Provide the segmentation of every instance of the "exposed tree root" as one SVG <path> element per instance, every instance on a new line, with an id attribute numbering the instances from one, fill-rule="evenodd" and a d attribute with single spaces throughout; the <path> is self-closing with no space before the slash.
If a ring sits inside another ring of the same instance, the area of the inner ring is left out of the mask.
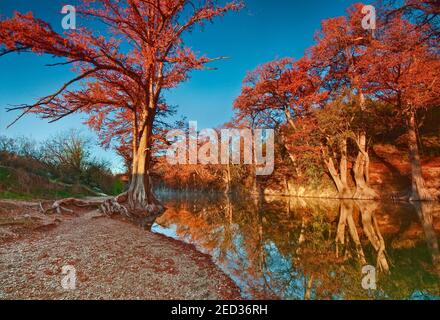
<path id="1" fill-rule="evenodd" d="M 95 207 L 100 209 L 108 199 L 98 200 L 84 200 L 72 198 L 65 198 L 67 199 L 56 200 L 48 209 L 44 210 L 44 214 L 51 213 L 56 213 L 61 214 L 64 212 L 70 213 L 74 213 L 74 211 L 68 208 L 68 206 L 73 206 L 83 208 L 90 208 Z M 103 211 L 103 213 L 107 213 Z"/>
<path id="2" fill-rule="evenodd" d="M 112 216 L 113 214 L 117 214 L 124 215 L 128 217 L 130 217 L 130 215 L 128 209 L 124 206 L 119 203 L 116 199 L 109 199 L 104 201 L 102 205 L 100 207 L 101 212 L 108 216 Z"/>
<path id="3" fill-rule="evenodd" d="M 354 200 L 375 200 L 379 199 L 377 192 L 370 187 L 366 185 L 362 187 L 357 187 L 355 193 L 353 197 Z"/>
<path id="4" fill-rule="evenodd" d="M 128 193 L 124 193 L 114 198 L 106 198 L 86 200 L 72 198 L 68 198 L 55 201 L 48 209 L 44 209 L 42 203 L 39 204 L 40 210 L 44 213 L 54 213 L 61 214 L 65 212 L 73 215 L 74 210 L 70 209 L 71 206 L 82 208 L 96 208 L 104 214 L 108 216 L 112 216 L 116 214 L 128 217 L 152 215 L 152 216 L 156 216 L 160 214 L 164 211 L 164 207 L 159 204 L 152 204 L 148 205 L 142 210 L 130 210 L 128 206 L 124 205 L 128 200 Z"/>
<path id="5" fill-rule="evenodd" d="M 44 210 L 42 204 L 40 204 L 40 207 L 45 214 L 53 212 L 60 214 L 66 212 L 72 214 L 75 212 L 67 207 L 73 206 L 81 208 L 95 208 L 99 209 L 102 213 L 108 216 L 111 216 L 115 214 L 118 214 L 130 217 L 129 211 L 125 206 L 121 204 L 126 198 L 126 194 L 122 194 L 114 198 L 106 198 L 89 200 L 85 200 L 72 198 L 68 198 L 55 201 L 48 209 Z"/>

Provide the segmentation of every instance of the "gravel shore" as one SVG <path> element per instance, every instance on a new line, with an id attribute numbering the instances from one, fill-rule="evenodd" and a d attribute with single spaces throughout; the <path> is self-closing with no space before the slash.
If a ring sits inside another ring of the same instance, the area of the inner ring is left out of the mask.
<path id="1" fill-rule="evenodd" d="M 165 299 L 207 300 L 222 299 L 240 299 L 239 290 L 228 277 L 213 264 L 209 257 L 200 253 L 193 247 L 165 237 L 144 230 L 128 222 L 107 218 L 95 211 L 89 212 L 78 212 L 74 215 L 48 216 L 38 213 L 34 203 L 0 201 L 0 299 Z M 74 267 L 76 274 L 76 289 L 68 290 L 63 288 L 62 281 L 65 276 L 62 272 L 64 266 Z"/>

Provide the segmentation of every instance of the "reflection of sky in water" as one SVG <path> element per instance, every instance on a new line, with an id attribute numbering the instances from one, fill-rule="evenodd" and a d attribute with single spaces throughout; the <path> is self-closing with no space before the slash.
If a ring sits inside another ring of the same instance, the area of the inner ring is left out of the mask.
<path id="1" fill-rule="evenodd" d="M 296 273 L 292 273 L 292 263 L 282 255 L 274 243 L 265 244 L 264 249 L 267 255 L 267 264 L 263 274 L 258 279 L 243 273 L 237 275 L 233 270 L 239 270 L 240 266 L 245 269 L 250 267 L 246 252 L 243 247 L 243 237 L 240 233 L 235 236 L 233 241 L 234 247 L 230 249 L 226 252 L 225 259 L 220 259 L 220 249 L 216 248 L 211 252 L 208 251 L 193 240 L 190 234 L 179 236 L 177 233 L 177 227 L 174 223 L 168 227 L 164 227 L 154 223 L 151 231 L 157 233 L 182 241 L 195 245 L 198 250 L 203 253 L 210 254 L 213 260 L 224 272 L 228 274 L 231 278 L 241 289 L 243 298 L 252 298 L 249 288 L 249 283 L 257 287 L 265 288 L 270 292 L 278 296 L 288 297 L 290 299 L 302 299 L 304 294 L 304 282 L 300 275 Z M 270 288 L 271 281 L 281 282 L 288 285 L 284 290 L 278 287 Z"/>
<path id="2" fill-rule="evenodd" d="M 239 269 L 239 260 L 245 268 L 249 267 L 246 257 L 246 253 L 242 245 L 243 237 L 239 234 L 235 236 L 233 241 L 234 247 L 230 249 L 224 254 L 224 258 L 221 260 L 221 251 L 219 248 L 215 248 L 210 252 L 193 240 L 190 234 L 180 235 L 177 234 L 177 225 L 172 224 L 168 227 L 161 226 L 156 223 L 152 227 L 151 231 L 157 233 L 194 245 L 200 252 L 211 255 L 212 259 L 220 268 L 223 271 L 239 286 L 242 291 L 242 296 L 245 298 L 251 298 L 251 295 L 247 291 L 245 279 L 242 279 L 247 276 L 244 273 L 238 276 L 230 271 Z"/>
<path id="3" fill-rule="evenodd" d="M 261 244 L 249 249 L 249 239 L 254 240 L 260 235 L 243 232 L 248 225 L 225 220 L 222 225 L 211 223 L 210 211 L 205 209 L 202 201 L 184 201 L 184 208 L 187 215 L 190 210 L 197 220 L 200 214 L 209 222 L 206 230 L 193 230 L 194 226 L 185 225 L 185 221 L 179 221 L 179 214 L 169 220 L 161 220 L 162 225 L 157 224 L 153 225 L 152 231 L 179 240 L 195 245 L 198 250 L 211 256 L 213 261 L 241 288 L 243 298 L 268 297 L 276 297 L 286 299 L 304 299 L 307 288 L 308 275 L 296 265 L 299 259 L 295 247 L 288 235 L 281 235 L 281 239 L 285 238 L 281 251 L 278 245 L 280 238 L 273 242 L 265 229 Z M 410 259 L 397 270 L 396 261 L 390 261 L 394 269 L 391 270 L 390 283 L 373 293 L 362 292 L 360 281 L 348 284 L 349 290 L 355 286 L 359 287 L 347 296 L 345 291 L 336 291 L 331 293 L 329 297 L 333 299 L 357 298 L 395 298 L 386 292 L 390 290 L 398 291 L 400 283 L 411 288 L 412 282 L 428 283 L 430 289 L 416 288 L 409 292 L 405 291 L 405 296 L 400 298 L 417 300 L 430 299 L 438 299 L 440 289 L 436 290 L 431 281 L 438 281 L 438 276 L 433 278 L 427 277 L 424 270 L 415 270 L 418 278 L 412 279 L 410 273 L 414 271 L 411 264 L 416 261 L 418 266 L 426 265 L 426 261 L 417 261 L 419 248 L 405 249 L 406 254 L 410 254 Z M 332 269 L 327 269 L 323 266 L 322 272 L 326 272 L 326 284 L 315 278 L 309 293 L 310 299 L 319 298 L 314 286 L 325 285 L 331 282 L 338 284 L 346 281 L 344 267 L 336 271 Z M 367 255 L 371 254 L 371 248 L 367 248 L 368 240 L 364 237 L 362 244 Z M 255 259 L 256 253 L 265 257 L 256 264 Z M 422 237 L 416 246 L 427 247 Z M 216 244 L 210 250 L 205 247 L 208 242 Z M 387 252 L 391 253 L 392 258 L 395 250 L 388 245 Z M 218 204 L 217 210 L 223 210 L 226 206 Z M 194 237 L 190 232 L 196 232 L 198 236 Z M 294 233 L 294 229 L 289 229 L 289 233 Z M 327 253 L 334 256 L 335 251 Z M 378 275 L 382 279 L 388 276 Z M 402 275 L 408 277 L 408 279 L 402 279 Z M 213 206 L 213 199 L 208 202 Z M 359 275 L 355 275 L 360 279 L 361 275 L 359 270 Z M 229 242 L 226 238 L 229 233 Z"/>
<path id="4" fill-rule="evenodd" d="M 267 261 L 267 271 L 265 275 L 269 283 L 273 280 L 285 284 L 280 288 L 275 287 L 274 293 L 278 296 L 282 296 L 287 297 L 293 299 L 302 299 L 304 292 L 304 285 L 303 278 L 297 273 L 292 271 L 292 263 L 290 259 L 286 259 L 279 251 L 277 247 L 274 243 L 270 243 L 265 245 L 265 249 L 268 254 Z M 273 278 L 267 274 L 273 275 L 274 280 Z"/>

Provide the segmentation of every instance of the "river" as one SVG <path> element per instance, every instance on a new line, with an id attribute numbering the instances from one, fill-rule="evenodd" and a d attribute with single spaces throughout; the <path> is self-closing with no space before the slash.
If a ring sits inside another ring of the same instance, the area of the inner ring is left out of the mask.
<path id="1" fill-rule="evenodd" d="M 248 196 L 232 196 L 163 192 L 158 195 L 167 208 L 166 212 L 155 221 L 152 231 L 195 245 L 198 250 L 211 256 L 214 263 L 226 273 L 240 288 L 243 298 L 252 299 L 440 299 L 440 257 L 438 241 L 440 226 L 440 204 L 385 203 L 368 201 L 312 200 L 307 199 L 266 197 L 259 199 Z"/>

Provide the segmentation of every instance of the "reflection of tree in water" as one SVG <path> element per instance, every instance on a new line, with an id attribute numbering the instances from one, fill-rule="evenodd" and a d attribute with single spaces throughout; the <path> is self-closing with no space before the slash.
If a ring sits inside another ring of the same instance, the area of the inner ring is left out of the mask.
<path id="1" fill-rule="evenodd" d="M 384 211 L 378 203 L 346 201 L 342 202 L 311 202 L 298 199 L 281 199 L 261 202 L 248 198 L 223 197 L 219 198 L 204 198 L 197 195 L 196 199 L 186 199 L 166 201 L 169 209 L 158 221 L 163 227 L 175 225 L 177 236 L 182 239 L 188 239 L 213 256 L 215 261 L 238 283 L 247 297 L 260 298 L 321 299 L 341 298 L 352 299 L 356 298 L 389 297 L 409 298 L 417 291 L 427 292 L 431 295 L 440 295 L 436 286 L 439 276 L 434 276 L 428 271 L 429 254 L 418 255 L 418 251 L 426 246 L 419 238 L 415 247 L 405 248 L 391 248 L 378 227 L 383 225 L 383 221 L 377 219 Z M 361 269 L 364 264 L 377 265 L 379 290 L 373 295 L 361 288 L 362 275 Z M 424 228 L 432 256 L 438 256 L 438 247 L 433 226 L 429 227 L 429 215 L 424 218 L 428 222 Z"/>
<path id="2" fill-rule="evenodd" d="M 363 265 L 367 264 L 364 252 L 353 216 L 355 214 L 355 210 L 358 209 L 360 213 L 362 223 L 363 231 L 372 246 L 377 253 L 377 257 L 376 268 L 381 272 L 389 273 L 389 266 L 385 252 L 385 243 L 378 226 L 377 220 L 375 216 L 375 212 L 380 205 L 376 202 L 368 201 L 341 201 L 340 208 L 340 217 L 337 230 L 336 239 L 336 254 L 339 255 L 339 246 L 345 246 L 345 235 L 346 227 L 348 227 L 350 236 L 355 245 L 356 250 L 359 262 Z"/>
<path id="3" fill-rule="evenodd" d="M 365 234 L 368 238 L 373 247 L 377 254 L 376 264 L 376 268 L 381 272 L 389 273 L 390 268 L 386 256 L 385 242 L 379 229 L 377 220 L 374 212 L 378 209 L 379 205 L 377 202 L 365 201 L 355 201 L 361 213 L 363 230 Z"/>
<path id="4" fill-rule="evenodd" d="M 340 216 L 336 236 L 336 256 L 339 257 L 340 253 L 339 254 L 340 246 L 343 246 L 346 250 L 343 258 L 347 258 L 350 251 L 346 245 L 346 240 L 345 236 L 347 227 L 352 240 L 354 242 L 358 258 L 362 264 L 366 264 L 365 256 L 354 220 L 353 216 L 354 210 L 354 203 L 350 201 L 342 201 L 340 205 Z"/>
<path id="5" fill-rule="evenodd" d="M 436 272 L 440 274 L 440 254 L 438 241 L 436 233 L 433 226 L 433 214 L 435 210 L 439 211 L 438 207 L 435 206 L 435 203 L 429 202 L 422 203 L 415 203 L 414 206 L 421 222 L 424 231 L 427 244 L 432 257 L 432 261 L 436 269 Z"/>

